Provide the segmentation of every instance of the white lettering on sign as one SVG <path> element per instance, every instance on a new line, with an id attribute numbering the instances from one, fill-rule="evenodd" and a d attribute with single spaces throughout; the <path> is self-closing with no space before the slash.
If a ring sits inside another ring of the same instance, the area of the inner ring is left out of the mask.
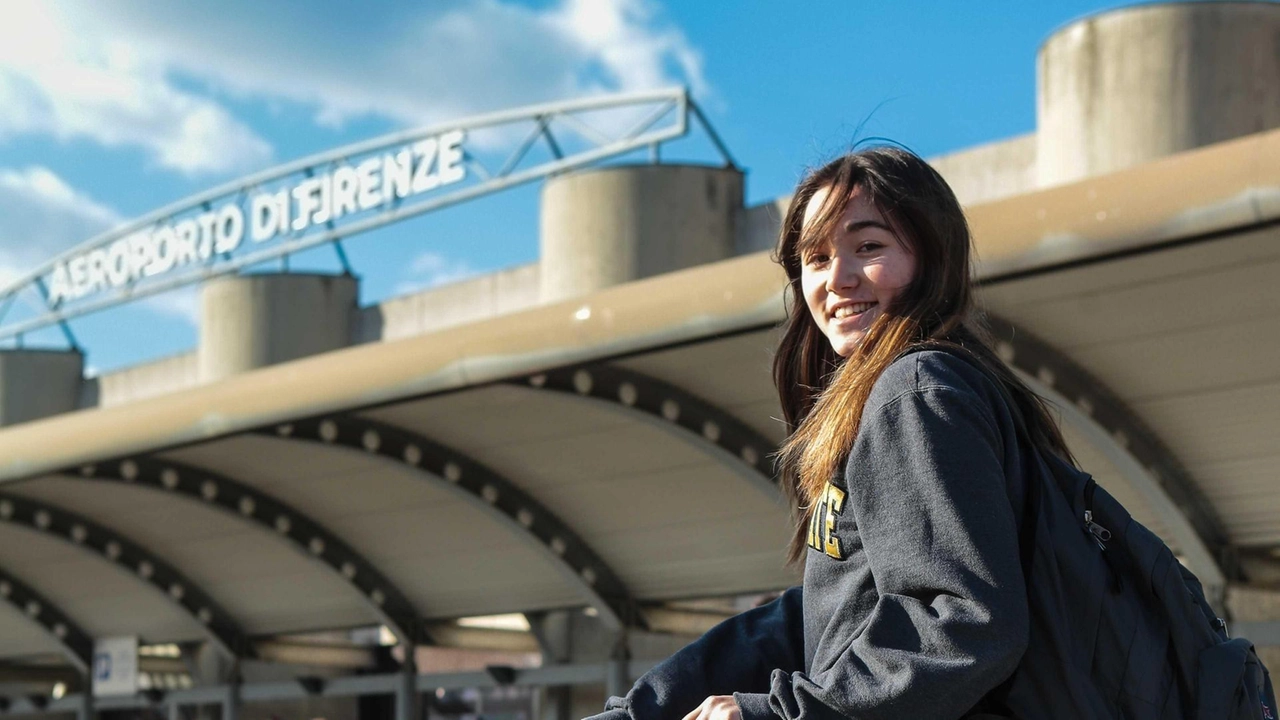
<path id="1" fill-rule="evenodd" d="M 289 191 L 281 191 L 274 194 L 259 194 L 254 196 L 251 201 L 251 212 L 252 224 L 251 235 L 254 242 L 263 242 L 274 238 L 277 234 L 287 231 L 289 224 Z"/>
<path id="2" fill-rule="evenodd" d="M 289 188 L 257 193 L 248 199 L 248 212 L 234 201 L 173 223 L 139 231 L 59 262 L 45 279 L 51 305 L 74 300 L 196 264 L 210 263 L 215 256 L 228 256 L 242 246 L 247 232 L 253 243 L 264 243 L 290 233 L 301 233 L 314 226 L 331 223 L 349 215 L 384 207 L 399 200 L 461 181 L 466 177 L 463 147 L 465 132 L 457 130 L 421 140 L 400 150 L 365 159 L 356 165 L 342 164 L 325 173 L 306 178 Z"/>

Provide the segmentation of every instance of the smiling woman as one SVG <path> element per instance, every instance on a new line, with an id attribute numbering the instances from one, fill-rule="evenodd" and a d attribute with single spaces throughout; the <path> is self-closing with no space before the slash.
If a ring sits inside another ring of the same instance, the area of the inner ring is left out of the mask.
<path id="1" fill-rule="evenodd" d="M 798 187 L 783 226 L 776 257 L 789 276 L 790 313 L 775 361 L 774 377 L 790 432 L 781 457 L 793 485 L 798 516 L 790 557 L 799 561 L 806 543 L 804 519 L 824 495 L 829 478 L 840 473 L 857 438 L 871 397 L 889 367 L 911 350 L 941 343 L 970 355 L 1017 400 L 1039 446 L 1066 457 L 1069 453 L 1042 402 L 993 354 L 972 300 L 971 237 L 967 221 L 953 192 L 935 170 L 914 154 L 895 148 L 871 148 L 843 156 L 811 173 Z"/>
<path id="2" fill-rule="evenodd" d="M 633 720 L 805 720 L 830 717 L 882 718 L 1041 717 L 1039 688 L 1061 679 L 1066 662 L 1052 643 L 1032 643 L 1032 628 L 1045 622 L 1030 607 L 1019 538 L 1029 511 L 1027 483 L 1038 483 L 1036 457 L 1070 458 L 1058 428 L 1042 404 L 992 351 L 973 306 L 969 228 L 956 197 L 937 172 L 917 156 L 898 148 L 876 147 L 847 154 L 812 172 L 797 188 L 783 225 L 776 258 L 788 274 L 788 314 L 773 373 L 789 432 L 780 454 L 782 483 L 791 499 L 794 523 L 790 560 L 804 563 L 804 583 L 770 604 L 726 621 L 640 679 L 625 698 L 611 698 L 607 712 L 626 713 Z M 1085 691 L 1052 717 L 1100 717 L 1101 696 Z"/>

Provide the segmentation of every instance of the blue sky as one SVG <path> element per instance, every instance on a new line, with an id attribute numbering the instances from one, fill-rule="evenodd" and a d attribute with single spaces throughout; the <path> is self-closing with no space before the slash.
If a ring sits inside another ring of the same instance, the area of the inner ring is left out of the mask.
<path id="1" fill-rule="evenodd" d="M 1070 0 L 983 3 L 741 0 L 439 0 L 428 3 L 272 2 L 169 3 L 11 0 L 0 9 L 0 279 L 8 279 L 114 225 L 201 190 L 283 161 L 397 130 L 503 108 L 605 92 L 688 84 L 747 175 L 749 204 L 786 194 L 804 169 L 836 154 L 861 136 L 887 136 L 928 156 L 1035 130 L 1035 50 L 1054 29 L 1079 16 L 1125 3 Z M 537 185 L 500 194 L 352 238 L 344 245 L 362 279 L 362 303 L 537 259 Z M 190 349 L 197 339 L 198 292 L 190 288 L 71 321 L 93 369 L 102 371 Z M 716 160 L 705 136 L 696 131 L 664 152 L 664 159 Z M 332 251 L 324 248 L 294 259 L 291 267 L 338 270 Z M 47 330 L 27 337 L 29 345 L 62 344 L 61 334 Z"/>

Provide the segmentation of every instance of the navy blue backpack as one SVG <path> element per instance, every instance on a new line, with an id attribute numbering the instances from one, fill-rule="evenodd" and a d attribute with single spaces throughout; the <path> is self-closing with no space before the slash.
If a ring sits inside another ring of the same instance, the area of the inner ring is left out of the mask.
<path id="1" fill-rule="evenodd" d="M 1277 720 L 1275 694 L 1267 671 L 1246 639 L 1228 637 L 1227 626 L 1207 601 L 1200 581 L 1177 560 L 1166 544 L 1136 520 L 1088 474 L 1051 453 L 1035 450 L 1018 406 L 998 379 L 992 377 L 1017 423 L 1029 468 L 1019 539 L 1032 621 L 1030 641 L 1050 651 L 1038 668 L 1024 660 L 1014 675 L 987 698 L 986 705 L 1030 718 L 1048 717 L 1109 718 L 1132 720 L 1179 718 L 1199 720 Z M 945 350 L 986 371 L 968 352 L 950 346 Z"/>

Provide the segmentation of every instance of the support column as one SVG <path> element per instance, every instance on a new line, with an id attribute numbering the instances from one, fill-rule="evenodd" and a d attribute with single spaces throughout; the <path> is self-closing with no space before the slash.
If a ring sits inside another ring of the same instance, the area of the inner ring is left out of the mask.
<path id="1" fill-rule="evenodd" d="M 631 686 L 628 670 L 628 663 L 630 656 L 627 634 L 624 632 L 617 638 L 608 662 L 608 671 L 605 684 L 606 696 L 625 696 Z"/>
<path id="2" fill-rule="evenodd" d="M 182 657 L 196 686 L 203 687 L 226 686 L 226 696 L 215 705 L 195 705 L 192 715 L 198 720 L 234 720 L 238 713 L 238 687 L 240 680 L 240 671 L 237 659 L 229 657 L 216 646 L 208 642 L 187 644 L 183 648 Z"/>
<path id="3" fill-rule="evenodd" d="M 690 638 L 678 638 L 673 642 L 652 642 L 653 635 L 642 631 L 618 632 L 600 622 L 598 618 L 578 610 L 534 613 L 527 615 L 532 632 L 538 640 L 544 666 L 569 663 L 599 663 L 605 665 L 606 673 L 599 684 L 544 688 L 538 720 L 570 720 L 593 715 L 601 711 L 605 698 L 611 695 L 626 695 L 632 684 L 629 669 L 633 642 L 639 642 L 643 653 L 656 652 L 658 656 L 672 652 L 686 644 Z M 656 655 L 644 654 L 648 658 Z"/>
<path id="4" fill-rule="evenodd" d="M 572 624 L 571 611 L 561 610 L 526 614 L 531 630 L 537 640 L 542 656 L 542 665 L 547 666 L 567 663 L 572 656 L 571 637 Z M 536 720 L 573 720 L 572 708 L 573 698 L 571 686 L 548 686 L 540 689 L 542 698 Z"/>
<path id="5" fill-rule="evenodd" d="M 226 693 L 221 705 L 221 720 L 238 720 L 240 700 L 240 691 L 238 678 L 230 682 L 227 688 Z"/>
<path id="6" fill-rule="evenodd" d="M 76 709 L 76 720 L 95 720 L 95 714 L 93 702 L 92 687 L 92 683 L 87 681 L 85 689 L 79 695 L 79 702 Z"/>
<path id="7" fill-rule="evenodd" d="M 543 720 L 572 720 L 572 686 L 549 686 L 542 689 L 543 699 L 540 707 L 539 718 Z"/>
<path id="8" fill-rule="evenodd" d="M 406 644 L 395 693 L 395 720 L 418 720 L 417 710 L 419 697 L 416 687 L 416 677 L 415 646 Z"/>

